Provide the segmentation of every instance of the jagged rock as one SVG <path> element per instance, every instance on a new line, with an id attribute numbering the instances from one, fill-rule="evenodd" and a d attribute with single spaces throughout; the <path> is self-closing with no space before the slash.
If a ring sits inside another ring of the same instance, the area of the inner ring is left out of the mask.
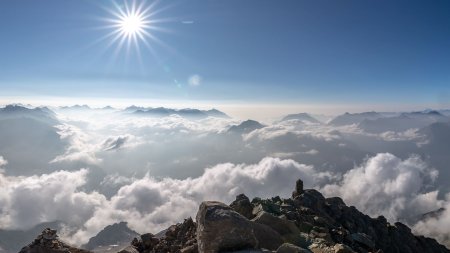
<path id="1" fill-rule="evenodd" d="M 252 219 L 254 216 L 252 212 L 253 211 L 253 207 L 248 198 L 248 197 L 243 194 L 239 194 L 241 195 L 236 196 L 236 200 L 231 203 L 230 206 L 233 210 L 239 213 L 245 217 L 249 219 Z"/>
<path id="2" fill-rule="evenodd" d="M 149 253 L 164 252 L 177 253 L 182 252 L 186 253 L 193 252 L 198 252 L 197 248 L 196 231 L 196 225 L 192 218 L 184 219 L 184 222 L 173 225 L 164 231 L 164 235 L 160 238 L 150 233 L 142 234 L 139 239 L 135 237 L 131 243 L 131 247 L 136 250 L 140 253 Z M 128 249 L 132 250 L 131 248 Z"/>
<path id="3" fill-rule="evenodd" d="M 243 249 L 250 249 L 258 247 L 258 241 L 253 231 L 253 227 L 250 221 L 240 214 L 231 209 L 230 207 L 220 202 L 208 201 L 201 204 L 196 217 L 197 225 L 197 233 L 198 249 L 200 253 L 205 253 L 225 251 L 233 251 Z"/>
<path id="4" fill-rule="evenodd" d="M 147 249 L 149 248 L 153 248 L 155 246 L 159 243 L 159 239 L 154 236 L 154 235 L 150 233 L 146 233 L 141 235 L 141 239 L 143 247 Z"/>
<path id="5" fill-rule="evenodd" d="M 57 231 L 49 228 L 45 228 L 42 232 L 33 242 L 26 246 L 21 249 L 19 253 L 91 253 L 85 250 L 75 248 L 59 240 L 58 241 Z"/>
<path id="6" fill-rule="evenodd" d="M 306 249 L 299 247 L 289 243 L 284 243 L 277 249 L 276 253 L 310 253 L 310 251 Z"/>

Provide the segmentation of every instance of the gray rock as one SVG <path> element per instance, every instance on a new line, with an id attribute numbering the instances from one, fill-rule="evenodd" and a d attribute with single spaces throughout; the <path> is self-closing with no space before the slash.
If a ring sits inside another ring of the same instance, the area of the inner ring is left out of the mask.
<path id="1" fill-rule="evenodd" d="M 375 243 L 371 240 L 369 236 L 363 233 L 354 233 L 350 235 L 351 239 L 356 242 L 370 249 L 372 249 L 375 247 Z"/>
<path id="2" fill-rule="evenodd" d="M 158 245 L 159 239 L 154 236 L 154 235 L 150 233 L 146 233 L 141 235 L 141 239 L 142 243 L 145 248 L 153 248 L 157 243 Z"/>
<path id="3" fill-rule="evenodd" d="M 251 220 L 257 223 L 264 224 L 270 227 L 281 235 L 285 235 L 294 233 L 296 234 L 301 233 L 299 229 L 293 221 L 282 219 L 264 211 L 260 211 L 257 216 L 253 219 Z"/>
<path id="4" fill-rule="evenodd" d="M 139 251 L 134 247 L 130 245 L 131 246 L 128 246 L 117 253 L 139 253 Z"/>
<path id="5" fill-rule="evenodd" d="M 230 206 L 232 209 L 249 219 L 251 219 L 255 216 L 252 213 L 253 209 L 253 206 L 248 198 L 248 197 L 243 194 L 239 194 L 241 195 L 236 196 L 236 200 L 231 203 Z"/>
<path id="6" fill-rule="evenodd" d="M 208 253 L 224 251 L 234 251 L 238 250 L 258 248 L 258 241 L 254 233 L 252 223 L 242 215 L 233 210 L 228 206 L 220 202 L 208 201 L 202 203 L 199 208 L 196 218 L 197 224 L 197 233 L 198 251 L 201 253 Z"/>
<path id="7" fill-rule="evenodd" d="M 284 243 L 277 249 L 276 253 L 310 253 L 312 252 L 308 250 L 294 245 L 289 243 Z"/>
<path id="8" fill-rule="evenodd" d="M 193 245 L 188 246 L 180 250 L 180 253 L 194 253 L 198 252 L 198 246 L 197 244 L 193 244 Z"/>
<path id="9" fill-rule="evenodd" d="M 272 250 L 276 250 L 279 246 L 283 244 L 283 239 L 281 235 L 270 227 L 264 224 L 263 224 L 252 222 L 252 225 L 255 236 L 257 239 L 259 244 L 259 248 L 262 248 Z"/>
<path id="10" fill-rule="evenodd" d="M 344 244 L 336 244 L 335 246 L 334 244 L 334 249 L 335 253 L 354 253 L 354 251 L 348 246 Z"/>

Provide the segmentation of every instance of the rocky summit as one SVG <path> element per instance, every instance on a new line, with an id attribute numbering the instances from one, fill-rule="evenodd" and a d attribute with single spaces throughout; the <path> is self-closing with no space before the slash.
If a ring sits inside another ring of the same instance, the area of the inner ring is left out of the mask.
<path id="1" fill-rule="evenodd" d="M 255 198 L 251 201 L 243 194 L 238 195 L 235 200 L 229 206 L 223 203 L 211 201 L 201 203 L 196 218 L 196 224 L 192 219 L 188 219 L 181 223 L 170 227 L 160 239 L 151 234 L 144 234 L 139 239 L 135 238 L 129 247 L 121 251 L 121 253 L 174 252 L 189 253 L 198 252 L 202 253 L 225 252 L 266 252 L 289 253 L 301 252 L 318 253 L 404 253 L 431 253 L 450 252 L 445 246 L 441 245 L 434 239 L 414 235 L 407 226 L 399 222 L 391 224 L 382 216 L 372 218 L 360 212 L 353 206 L 346 206 L 342 199 L 337 197 L 326 198 L 319 192 L 313 189 L 303 189 L 303 182 L 298 179 L 291 198 L 274 197 L 270 199 Z"/>

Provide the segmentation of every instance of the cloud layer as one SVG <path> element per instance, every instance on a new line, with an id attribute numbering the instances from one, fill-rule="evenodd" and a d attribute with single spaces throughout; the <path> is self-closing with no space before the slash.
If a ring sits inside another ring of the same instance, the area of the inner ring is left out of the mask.
<path id="1" fill-rule="evenodd" d="M 341 196 L 347 204 L 354 205 L 361 210 L 373 216 L 383 215 L 392 221 L 421 214 L 446 205 L 447 201 L 438 199 L 437 191 L 426 191 L 437 175 L 436 170 L 430 168 L 415 155 L 404 160 L 387 153 L 376 155 L 360 165 L 350 170 L 341 177 L 336 174 L 320 172 L 313 167 L 293 161 L 267 157 L 252 165 L 226 163 L 207 168 L 201 176 L 195 178 L 179 179 L 166 178 L 157 179 L 149 175 L 139 179 L 134 178 L 112 177 L 102 183 L 121 185 L 116 193 L 110 198 L 96 192 L 86 192 L 83 188 L 87 182 L 88 170 L 84 169 L 70 172 L 66 171 L 59 171 L 39 176 L 23 177 L 7 177 L 0 173 L 0 227 L 26 228 L 45 221 L 61 220 L 68 224 L 72 232 L 66 239 L 75 244 L 84 243 L 107 225 L 120 221 L 127 221 L 131 227 L 139 232 L 157 232 L 189 216 L 194 216 L 200 202 L 204 200 L 218 200 L 227 203 L 231 202 L 237 194 L 244 193 L 250 197 L 271 197 L 275 195 L 287 197 L 291 194 L 296 179 L 302 178 L 306 187 L 312 187 L 322 190 L 327 196 Z M 416 230 L 427 235 L 434 235 L 437 231 L 430 229 L 439 225 L 432 221 L 416 225 Z M 443 226 L 439 226 L 443 235 L 449 232 Z"/>

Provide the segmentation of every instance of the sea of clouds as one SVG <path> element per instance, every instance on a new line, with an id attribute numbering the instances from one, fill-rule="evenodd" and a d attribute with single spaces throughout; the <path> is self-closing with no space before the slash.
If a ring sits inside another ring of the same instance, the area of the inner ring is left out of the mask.
<path id="1" fill-rule="evenodd" d="M 241 124 L 241 120 L 222 118 L 187 119 L 178 115 L 156 118 L 143 117 L 112 111 L 91 110 L 83 111 L 71 111 L 57 110 L 58 124 L 45 127 L 44 135 L 13 138 L 8 150 L 0 148 L 0 194 L 0 229 L 28 229 L 42 222 L 59 221 L 64 223 L 63 238 L 79 246 L 106 226 L 119 221 L 127 221 L 130 227 L 138 232 L 158 232 L 190 216 L 194 217 L 200 202 L 206 200 L 216 200 L 230 203 L 237 194 L 244 193 L 249 197 L 289 197 L 298 178 L 303 180 L 306 188 L 316 188 L 328 197 L 341 196 L 345 202 L 374 217 L 382 214 L 391 222 L 400 220 L 411 225 L 416 233 L 431 236 L 450 246 L 450 196 L 444 179 L 449 173 L 432 158 L 435 146 L 430 146 L 433 140 L 423 129 L 413 128 L 400 131 L 384 131 L 377 133 L 366 131 L 355 124 L 340 126 L 308 122 L 303 120 L 291 120 L 267 123 L 261 128 L 230 132 L 230 127 Z M 25 153 L 22 157 L 11 156 L 12 151 L 20 153 L 23 143 L 45 143 L 34 148 L 44 153 L 40 157 L 47 157 L 46 162 L 38 163 Z M 435 218 L 421 219 L 421 215 L 443 207 L 447 209 Z M 50 147 L 63 146 L 58 154 Z M 59 138 L 44 139 L 55 132 Z M 450 152 L 450 147 L 440 146 L 440 148 Z"/>

